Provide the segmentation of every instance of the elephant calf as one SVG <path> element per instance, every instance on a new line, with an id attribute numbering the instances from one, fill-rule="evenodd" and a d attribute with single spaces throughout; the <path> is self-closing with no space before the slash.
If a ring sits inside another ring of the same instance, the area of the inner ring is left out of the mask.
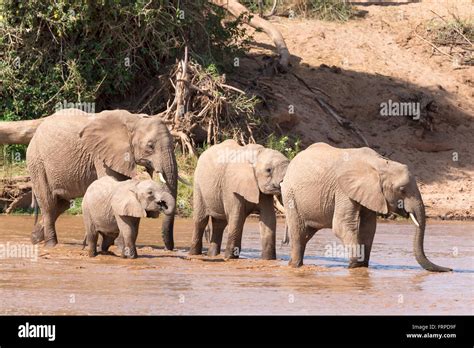
<path id="1" fill-rule="evenodd" d="M 347 246 L 360 249 L 362 255 L 351 257 L 349 267 L 367 267 L 376 229 L 376 214 L 392 212 L 405 217 L 410 217 L 416 226 L 414 248 L 416 259 L 424 269 L 437 272 L 450 271 L 450 269 L 433 264 L 425 255 L 423 245 L 425 226 L 425 211 L 423 201 L 414 177 L 409 171 L 407 166 L 383 157 L 370 148 L 342 149 L 336 148 L 324 143 L 316 143 L 299 153 L 290 163 L 282 185 L 282 190 L 291 244 L 291 254 L 290 265 L 297 267 L 302 265 L 306 244 L 319 229 L 332 228 L 338 238 Z"/>
<path id="2" fill-rule="evenodd" d="M 194 214 L 194 230 L 190 255 L 202 254 L 202 237 L 210 217 L 211 223 L 211 244 L 208 252 L 208 256 L 214 256 L 220 253 L 223 232 L 227 225 L 228 237 L 225 258 L 238 258 L 241 250 L 241 242 L 244 223 L 247 216 L 254 211 L 258 211 L 260 215 L 260 233 L 262 241 L 262 259 L 276 259 L 275 239 L 276 227 L 276 218 L 273 203 L 273 195 L 280 195 L 280 186 L 289 163 L 288 159 L 280 152 L 254 144 L 243 146 L 238 145 L 234 140 L 227 140 L 219 144 L 211 147 L 202 154 L 198 161 L 194 176 Z"/>
<path id="3" fill-rule="evenodd" d="M 122 258 L 137 258 L 136 244 L 140 218 L 145 217 L 157 218 L 161 210 L 166 216 L 174 213 L 175 201 L 172 195 L 162 186 L 152 180 L 133 180 L 119 181 L 112 177 L 106 176 L 93 182 L 88 188 L 84 196 L 82 205 L 83 215 L 86 231 L 86 239 L 89 246 L 89 257 L 97 256 L 97 246 L 98 234 L 102 234 L 102 251 L 106 252 L 120 233 L 123 238 Z"/>

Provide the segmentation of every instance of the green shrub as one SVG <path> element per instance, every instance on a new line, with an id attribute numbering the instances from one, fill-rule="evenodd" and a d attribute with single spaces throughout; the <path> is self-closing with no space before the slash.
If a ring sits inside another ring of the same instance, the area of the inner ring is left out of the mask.
<path id="1" fill-rule="evenodd" d="M 276 150 L 280 152 L 286 156 L 290 160 L 294 158 L 298 152 L 300 152 L 301 141 L 298 138 L 294 139 L 287 136 L 283 136 L 279 138 L 273 134 L 268 137 L 266 144 L 266 147 Z"/>
<path id="2" fill-rule="evenodd" d="M 240 26 L 241 18 L 223 24 L 224 10 L 204 0 L 182 1 L 149 0 L 127 1 L 112 0 L 90 1 L 85 0 L 71 1 L 64 0 L 50 1 L 36 0 L 26 1 L 2 0 L 0 16 L 0 49 L 1 53 L 0 74 L 2 85 L 0 92 L 0 120 L 32 119 L 51 114 L 65 101 L 69 103 L 93 103 L 96 111 L 124 106 L 125 101 L 130 101 L 127 109 L 141 108 L 147 100 L 138 105 L 134 102 L 141 97 L 145 85 L 158 84 L 158 78 L 175 59 L 182 56 L 184 45 L 188 45 L 191 56 L 205 65 L 214 64 L 215 68 L 224 69 L 230 66 L 230 60 L 241 52 L 241 45 L 245 40 L 245 32 Z M 148 107 L 147 112 L 158 112 L 166 106 L 166 99 Z"/>
<path id="3" fill-rule="evenodd" d="M 193 209 L 193 187 L 184 184 L 178 181 L 178 189 L 176 206 L 177 212 L 180 217 L 191 217 Z M 177 157 L 178 169 L 180 176 L 186 179 L 192 186 L 194 173 L 197 163 L 198 158 L 191 156 L 186 156 L 179 153 L 175 156 Z M 198 154 L 202 153 L 205 149 L 198 148 Z"/>
<path id="4" fill-rule="evenodd" d="M 66 212 L 66 214 L 73 215 L 81 215 L 82 213 L 82 196 L 81 198 L 77 198 L 71 201 L 71 203 L 70 207 Z"/>

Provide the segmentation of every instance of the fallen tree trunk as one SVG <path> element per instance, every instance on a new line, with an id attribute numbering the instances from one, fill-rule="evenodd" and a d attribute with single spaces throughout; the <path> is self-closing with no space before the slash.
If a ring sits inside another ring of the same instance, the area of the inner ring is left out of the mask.
<path id="1" fill-rule="evenodd" d="M 285 70 L 289 67 L 289 62 L 290 54 L 283 37 L 279 31 L 273 24 L 269 22 L 257 15 L 250 18 L 249 25 L 257 29 L 261 29 L 271 38 L 275 45 L 280 56 L 279 63 L 280 67 Z M 246 7 L 239 3 L 235 0 L 211 0 L 211 2 L 225 9 L 230 12 L 233 16 L 238 17 L 246 13 L 250 12 Z"/>
<path id="2" fill-rule="evenodd" d="M 39 119 L 22 121 L 16 121 L 0 122 L 0 144 L 28 144 L 33 136 L 38 126 L 43 122 L 44 118 Z"/>

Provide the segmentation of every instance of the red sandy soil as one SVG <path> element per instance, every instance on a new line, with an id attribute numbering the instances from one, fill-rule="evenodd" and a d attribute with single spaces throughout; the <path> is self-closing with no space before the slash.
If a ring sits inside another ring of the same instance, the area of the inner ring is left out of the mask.
<path id="1" fill-rule="evenodd" d="M 271 21 L 282 32 L 292 56 L 290 71 L 302 78 L 311 88 L 323 90 L 327 95 L 315 92 L 334 107 L 340 115 L 353 122 L 367 140 L 370 146 L 385 156 L 408 165 L 416 176 L 426 204 L 428 217 L 447 219 L 473 219 L 473 138 L 472 121 L 474 116 L 473 89 L 474 66 L 455 66 L 450 58 L 434 51 L 432 47 L 412 33 L 436 16 L 431 10 L 448 19 L 453 13 L 467 20 L 473 20 L 473 4 L 463 1 L 445 1 L 387 6 L 358 6 L 357 8 L 368 12 L 365 17 L 341 23 L 301 18 L 272 17 Z M 361 139 L 351 131 L 342 127 L 318 105 L 310 91 L 290 73 L 282 74 L 265 74 L 265 56 L 274 54 L 273 44 L 263 32 L 253 32 L 252 58 L 243 60 L 237 78 L 256 79 L 273 95 L 267 102 L 271 116 L 287 133 L 299 136 L 305 145 L 322 141 L 338 147 L 363 147 Z M 380 103 L 389 101 L 420 101 L 422 109 L 420 121 L 406 117 L 380 117 Z M 294 107 L 294 114 L 288 112 L 289 104 Z"/>

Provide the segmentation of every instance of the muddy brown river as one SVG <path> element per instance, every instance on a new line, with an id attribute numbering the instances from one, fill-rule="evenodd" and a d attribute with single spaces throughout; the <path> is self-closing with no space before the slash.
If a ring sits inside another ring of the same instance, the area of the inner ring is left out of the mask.
<path id="1" fill-rule="evenodd" d="M 89 314 L 94 315 L 120 315 L 255 314 L 473 314 L 474 310 L 474 222 L 428 222 L 425 241 L 425 252 L 434 263 L 453 268 L 451 273 L 429 273 L 416 264 L 412 250 L 414 226 L 403 223 L 378 223 L 369 269 L 347 269 L 347 258 L 326 255 L 327 246 L 339 242 L 331 230 L 320 230 L 308 244 L 303 267 L 296 269 L 288 268 L 289 246 L 280 246 L 284 229 L 284 222 L 279 220 L 277 235 L 277 261 L 259 261 L 260 243 L 257 220 L 248 219 L 245 227 L 241 259 L 225 261 L 222 256 L 213 258 L 202 256 L 190 258 L 187 253 L 192 231 L 192 220 L 180 219 L 175 225 L 175 251 L 164 251 L 159 229 L 162 220 L 143 219 L 138 239 L 138 259 L 128 260 L 112 255 L 101 255 L 91 259 L 82 248 L 83 229 L 82 216 L 63 216 L 58 221 L 57 227 L 60 244 L 52 249 L 29 249 L 29 236 L 34 220 L 31 216 L 0 216 L 0 314 L 53 315 Z M 21 246 L 24 257 L 17 257 Z"/>

